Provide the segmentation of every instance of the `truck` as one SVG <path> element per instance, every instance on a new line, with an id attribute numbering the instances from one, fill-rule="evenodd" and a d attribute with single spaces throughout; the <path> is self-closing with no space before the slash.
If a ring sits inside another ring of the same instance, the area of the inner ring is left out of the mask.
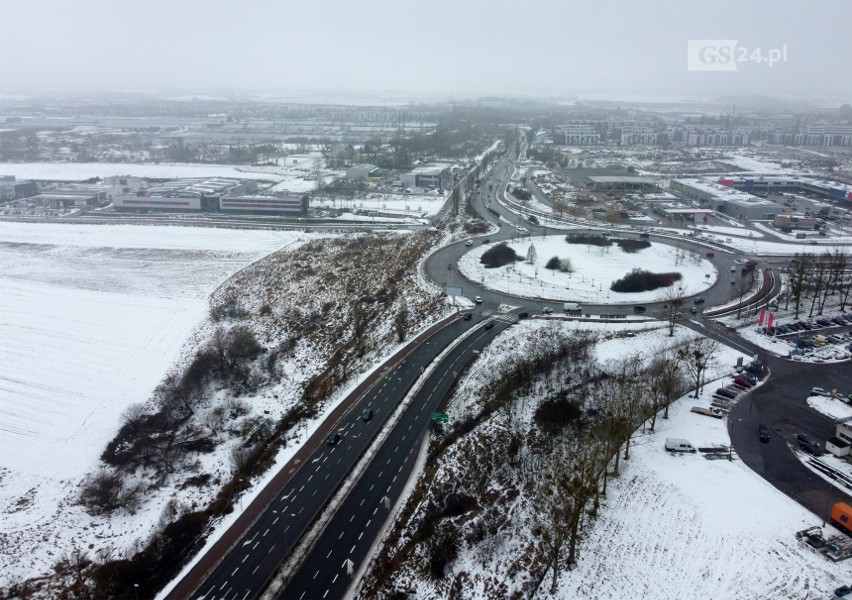
<path id="1" fill-rule="evenodd" d="M 565 312 L 569 314 L 580 314 L 582 310 L 579 304 L 570 302 L 566 302 L 563 306 Z"/>
<path id="2" fill-rule="evenodd" d="M 834 504 L 831 511 L 831 519 L 833 523 L 846 533 L 852 534 L 852 506 L 843 502 L 839 502 Z"/>

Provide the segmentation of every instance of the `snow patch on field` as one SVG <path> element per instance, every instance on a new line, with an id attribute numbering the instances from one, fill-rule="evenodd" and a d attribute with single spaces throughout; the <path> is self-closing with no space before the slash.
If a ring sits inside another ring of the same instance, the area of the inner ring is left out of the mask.
<path id="1" fill-rule="evenodd" d="M 80 479 L 93 467 L 102 450 L 118 428 L 121 413 L 129 404 L 146 401 L 207 311 L 207 295 L 234 272 L 274 250 L 305 237 L 295 233 L 168 227 L 53 225 L 0 223 L 0 365 L 0 514 L 0 588 L 15 578 L 48 571 L 59 555 L 89 537 L 103 539 L 146 534 L 159 515 L 142 512 L 124 519 L 121 528 L 105 527 L 74 505 Z"/>

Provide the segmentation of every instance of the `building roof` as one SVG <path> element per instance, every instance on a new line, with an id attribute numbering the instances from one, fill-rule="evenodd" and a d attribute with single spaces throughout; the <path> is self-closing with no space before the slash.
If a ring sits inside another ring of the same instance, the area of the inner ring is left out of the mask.
<path id="1" fill-rule="evenodd" d="M 647 178 L 631 176 L 588 176 L 588 180 L 595 183 L 633 183 L 637 184 L 654 183 Z"/>

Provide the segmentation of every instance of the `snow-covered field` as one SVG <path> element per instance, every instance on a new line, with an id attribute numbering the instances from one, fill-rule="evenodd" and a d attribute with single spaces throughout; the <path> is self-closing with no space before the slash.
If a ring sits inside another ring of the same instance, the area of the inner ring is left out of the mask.
<path id="1" fill-rule="evenodd" d="M 809 396 L 807 400 L 808 405 L 815 410 L 830 417 L 835 420 L 845 419 L 852 417 L 852 406 L 842 403 L 839 399 L 823 396 Z M 837 391 L 844 394 L 849 393 L 844 390 Z"/>
<path id="2" fill-rule="evenodd" d="M 48 571 L 61 552 L 67 552 L 90 520 L 80 506 L 73 506 L 80 479 L 91 470 L 105 445 L 118 428 L 121 412 L 130 404 L 145 401 L 173 363 L 194 327 L 206 316 L 208 294 L 234 272 L 274 250 L 297 242 L 301 233 L 190 228 L 96 225 L 41 225 L 2 222 L 0 226 L 0 362 L 0 509 L 0 588 L 14 577 Z"/>
<path id="3" fill-rule="evenodd" d="M 515 241 L 508 243 L 522 259 L 513 265 L 488 270 L 479 262 L 482 256 L 492 245 L 476 247 L 461 258 L 459 268 L 468 279 L 481 283 L 491 289 L 519 296 L 557 300 L 604 303 L 630 303 L 656 300 L 660 298 L 662 290 L 630 293 L 617 293 L 610 290 L 611 284 L 629 273 L 634 267 L 654 272 L 680 272 L 684 278 L 675 285 L 682 285 L 688 295 L 700 293 L 715 282 L 718 274 L 710 262 L 694 254 L 687 254 L 686 259 L 676 264 L 677 251 L 674 247 L 659 243 L 635 253 L 626 253 L 616 245 L 606 248 L 566 243 L 563 236 L 548 236 Z M 570 259 L 574 272 L 569 274 L 543 268 L 552 256 Z M 537 258 L 534 264 L 523 262 L 531 243 L 535 248 Z"/>
<path id="4" fill-rule="evenodd" d="M 562 575 L 557 596 L 563 598 L 617 598 L 629 589 L 631 598 L 726 598 L 749 599 L 776 598 L 828 598 L 835 587 L 848 582 L 849 566 L 829 562 L 797 544 L 793 533 L 820 523 L 819 519 L 736 460 L 708 460 L 699 455 L 668 455 L 663 446 L 666 437 L 685 438 L 697 447 L 729 444 L 724 422 L 689 412 L 692 405 L 708 403 L 684 398 L 673 405 L 669 421 L 658 420 L 657 431 L 635 446 L 619 480 L 612 484 L 601 518 L 590 531 L 576 568 Z"/>
<path id="5" fill-rule="evenodd" d="M 96 177 L 105 177 L 123 175 L 146 178 L 226 177 L 275 181 L 283 179 L 281 175 L 265 171 L 249 171 L 246 167 L 225 165 L 174 163 L 152 164 L 116 163 L 69 163 L 0 163 L 0 174 L 13 175 L 20 179 L 72 181 L 84 180 Z"/>
<path id="6" fill-rule="evenodd" d="M 346 209 L 376 211 L 386 214 L 397 214 L 401 217 L 420 217 L 424 215 L 433 216 L 443 207 L 446 201 L 446 195 L 430 194 L 400 194 L 371 192 L 364 198 L 359 198 L 352 200 L 327 199 L 319 196 L 311 199 L 311 206 L 315 208 L 323 207 L 328 208 L 342 208 Z"/>

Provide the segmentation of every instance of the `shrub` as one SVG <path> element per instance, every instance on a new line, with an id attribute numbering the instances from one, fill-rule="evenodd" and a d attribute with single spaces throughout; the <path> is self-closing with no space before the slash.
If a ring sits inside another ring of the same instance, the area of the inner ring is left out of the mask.
<path id="1" fill-rule="evenodd" d="M 619 239 L 616 243 L 625 253 L 633 253 L 651 246 L 650 242 L 646 240 Z"/>
<path id="2" fill-rule="evenodd" d="M 81 492 L 80 501 L 82 505 L 86 507 L 89 513 L 95 515 L 110 513 L 120 508 L 132 508 L 137 504 L 139 490 L 137 488 L 127 487 L 122 476 L 114 471 L 104 470 L 88 477 Z"/>
<path id="3" fill-rule="evenodd" d="M 683 277 L 679 272 L 655 273 L 639 269 L 634 269 L 631 273 L 613 283 L 610 290 L 617 292 L 637 292 L 654 290 L 663 287 L 667 287 L 678 281 Z"/>
<path id="4" fill-rule="evenodd" d="M 582 411 L 579 404 L 565 397 L 561 397 L 545 401 L 539 406 L 534 415 L 534 420 L 543 431 L 550 433 L 556 433 L 575 422 L 581 417 Z"/>
<path id="5" fill-rule="evenodd" d="M 529 200 L 531 197 L 531 193 L 528 191 L 521 188 L 514 188 L 511 193 L 515 198 L 522 200 Z"/>
<path id="6" fill-rule="evenodd" d="M 573 273 L 574 271 L 572 264 L 570 259 L 564 258 L 559 261 L 559 265 L 558 267 L 560 272 Z"/>
<path id="7" fill-rule="evenodd" d="M 608 238 L 599 235 L 579 234 L 571 234 L 566 236 L 565 241 L 570 244 L 583 244 L 601 247 L 606 247 L 611 246 L 613 242 Z"/>
<path id="8" fill-rule="evenodd" d="M 481 258 L 481 263 L 487 268 L 495 268 L 511 264 L 521 259 L 513 249 L 504 242 L 494 246 L 485 252 Z"/>
<path id="9" fill-rule="evenodd" d="M 545 268 L 553 270 L 559 269 L 561 265 L 561 259 L 557 256 L 553 256 L 546 262 Z"/>

